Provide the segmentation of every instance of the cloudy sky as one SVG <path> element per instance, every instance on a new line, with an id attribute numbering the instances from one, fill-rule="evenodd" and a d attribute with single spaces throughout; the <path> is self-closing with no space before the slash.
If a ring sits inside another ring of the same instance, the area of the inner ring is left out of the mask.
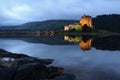
<path id="1" fill-rule="evenodd" d="M 31 21 L 39 21 L 55 19 L 67 19 L 74 20 L 72 19 L 79 20 L 80 16 L 85 13 L 90 15 L 94 17 L 97 15 L 106 14 L 120 14 L 120 0 L 0 0 L 0 24 L 5 25 L 13 25 L 20 24 Z"/>

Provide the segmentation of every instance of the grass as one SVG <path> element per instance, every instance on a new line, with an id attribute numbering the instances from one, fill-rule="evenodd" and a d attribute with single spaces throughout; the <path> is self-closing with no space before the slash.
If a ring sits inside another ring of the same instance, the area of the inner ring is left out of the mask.
<path id="1" fill-rule="evenodd" d="M 92 30 L 87 32 L 77 31 L 59 31 L 58 33 L 59 35 L 63 35 L 76 36 L 86 35 L 89 36 L 109 36 L 116 35 L 120 35 L 120 33 L 113 32 L 105 30 Z"/>

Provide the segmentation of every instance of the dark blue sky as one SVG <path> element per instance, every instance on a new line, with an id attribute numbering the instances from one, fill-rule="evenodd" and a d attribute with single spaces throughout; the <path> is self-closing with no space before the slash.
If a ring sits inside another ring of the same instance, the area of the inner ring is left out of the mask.
<path id="1" fill-rule="evenodd" d="M 31 21 L 39 21 L 55 19 L 68 19 L 73 20 L 71 19 L 79 20 L 81 16 L 81 15 L 85 13 L 90 15 L 94 17 L 97 15 L 108 14 L 120 14 L 120 0 L 1 0 L 0 3 L 0 24 L 6 25 L 13 24 L 20 24 Z"/>

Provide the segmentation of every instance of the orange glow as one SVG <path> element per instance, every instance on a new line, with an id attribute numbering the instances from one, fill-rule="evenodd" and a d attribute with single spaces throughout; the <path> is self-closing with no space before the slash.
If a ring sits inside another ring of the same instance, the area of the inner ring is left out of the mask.
<path id="1" fill-rule="evenodd" d="M 74 29 L 79 26 L 80 28 L 80 29 L 84 27 L 84 25 L 86 25 L 91 28 L 93 28 L 92 21 L 92 17 L 88 15 L 86 15 L 84 14 L 81 18 L 78 24 L 74 23 L 76 24 L 67 25 L 69 26 L 64 26 L 64 30 L 67 31 L 73 29 Z"/>
<path id="2" fill-rule="evenodd" d="M 54 31 L 50 30 L 50 36 L 54 36 Z"/>
<path id="3" fill-rule="evenodd" d="M 69 36 L 64 36 L 64 40 L 67 41 L 69 41 L 70 37 L 69 39 Z"/>
<path id="4" fill-rule="evenodd" d="M 81 19 L 80 20 L 80 25 L 82 26 L 87 25 L 87 26 L 92 28 L 92 17 L 91 16 L 83 15 Z"/>
<path id="5" fill-rule="evenodd" d="M 44 31 L 44 36 L 48 36 L 49 34 L 48 30 Z"/>
<path id="6" fill-rule="evenodd" d="M 36 34 L 35 36 L 38 37 L 40 37 L 40 30 L 35 30 Z"/>
<path id="7" fill-rule="evenodd" d="M 82 40 L 79 44 L 80 48 L 84 51 L 86 50 L 90 50 L 91 49 L 92 39 L 90 39 L 85 42 Z"/>
<path id="8" fill-rule="evenodd" d="M 79 44 L 80 48 L 84 51 L 86 50 L 90 50 L 91 48 L 92 43 L 93 39 L 89 39 L 85 41 L 84 42 L 83 37 L 73 37 L 75 38 L 68 36 L 64 36 L 64 40 L 69 42 L 73 42 Z"/>
<path id="9" fill-rule="evenodd" d="M 69 26 L 65 26 L 64 29 L 66 31 L 70 29 L 70 27 Z"/>

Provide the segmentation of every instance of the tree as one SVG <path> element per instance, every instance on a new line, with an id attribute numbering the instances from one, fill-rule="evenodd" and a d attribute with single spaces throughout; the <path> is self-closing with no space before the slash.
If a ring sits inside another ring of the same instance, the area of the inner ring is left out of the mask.
<path id="1" fill-rule="evenodd" d="M 87 32 L 92 30 L 92 28 L 91 28 L 85 24 L 82 28 L 83 33 L 84 32 Z"/>

